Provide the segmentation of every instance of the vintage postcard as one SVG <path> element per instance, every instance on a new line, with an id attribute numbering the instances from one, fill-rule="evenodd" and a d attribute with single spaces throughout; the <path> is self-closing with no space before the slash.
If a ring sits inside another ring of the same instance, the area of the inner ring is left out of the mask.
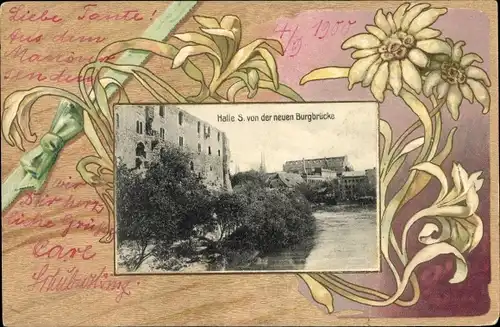
<path id="1" fill-rule="evenodd" d="M 115 110 L 115 187 L 117 272 L 148 272 L 319 271 L 379 271 L 379 252 L 377 203 L 378 129 L 378 104 L 374 102 L 326 103 L 285 104 L 281 103 L 186 105 L 116 105 Z"/>
<path id="2" fill-rule="evenodd" d="M 494 0 L 458 1 L 12 1 L 1 4 L 0 73 L 2 208 L 2 296 L 4 326 L 208 326 L 495 325 L 500 313 L 499 262 L 498 43 L 498 5 Z"/>

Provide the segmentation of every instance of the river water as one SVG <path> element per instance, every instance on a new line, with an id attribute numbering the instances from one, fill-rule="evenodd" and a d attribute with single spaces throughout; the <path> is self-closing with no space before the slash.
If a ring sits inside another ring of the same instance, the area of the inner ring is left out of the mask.
<path id="1" fill-rule="evenodd" d="M 254 264 L 244 267 L 237 267 L 236 270 L 323 270 L 334 270 L 338 271 L 347 270 L 355 271 L 372 270 L 378 270 L 378 245 L 377 232 L 376 209 L 359 209 L 355 211 L 343 211 L 339 212 L 319 211 L 313 212 L 316 219 L 317 231 L 313 237 L 295 248 L 270 255 L 262 258 L 258 258 Z"/>

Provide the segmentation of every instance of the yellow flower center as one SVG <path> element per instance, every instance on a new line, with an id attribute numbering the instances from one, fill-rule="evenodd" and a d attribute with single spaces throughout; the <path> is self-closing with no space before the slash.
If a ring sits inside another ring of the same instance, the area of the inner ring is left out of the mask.
<path id="1" fill-rule="evenodd" d="M 441 66 L 441 76 L 443 80 L 450 84 L 461 84 L 465 83 L 467 79 L 465 69 L 461 67 L 459 63 L 451 61 L 444 61 Z"/>
<path id="2" fill-rule="evenodd" d="M 378 50 L 381 55 L 382 60 L 386 61 L 397 60 L 401 60 L 407 57 L 409 50 L 414 47 L 416 42 L 415 38 L 411 35 L 401 31 L 395 33 L 385 40 Z"/>

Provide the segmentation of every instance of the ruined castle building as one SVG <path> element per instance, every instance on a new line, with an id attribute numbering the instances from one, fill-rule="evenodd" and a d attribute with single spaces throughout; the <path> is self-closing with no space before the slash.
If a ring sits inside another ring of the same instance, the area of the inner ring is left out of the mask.
<path id="1" fill-rule="evenodd" d="M 203 178 L 204 183 L 209 187 L 231 189 L 229 174 L 229 168 L 230 156 L 228 140 L 225 133 L 206 122 L 186 112 L 174 105 L 116 105 L 115 110 L 115 155 L 118 161 L 125 163 L 127 167 L 142 170 L 147 169 L 152 161 L 158 160 L 162 147 L 168 144 L 181 147 L 191 155 L 190 167 L 194 173 Z"/>

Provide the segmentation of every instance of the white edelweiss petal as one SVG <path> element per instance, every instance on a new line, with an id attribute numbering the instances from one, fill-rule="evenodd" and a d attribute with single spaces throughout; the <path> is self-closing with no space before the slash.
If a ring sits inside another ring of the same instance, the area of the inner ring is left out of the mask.
<path id="1" fill-rule="evenodd" d="M 414 35 L 415 39 L 418 41 L 428 39 L 436 38 L 440 36 L 441 35 L 441 31 L 434 29 L 430 28 L 427 28 L 423 29 Z"/>
<path id="2" fill-rule="evenodd" d="M 376 26 L 383 30 L 386 35 L 390 35 L 391 33 L 391 27 L 385 15 L 384 14 L 382 9 L 379 9 L 376 14 L 374 20 Z"/>
<path id="3" fill-rule="evenodd" d="M 402 71 L 401 66 L 399 61 L 395 60 L 389 63 L 389 84 L 393 90 L 393 92 L 397 97 L 402 87 Z"/>
<path id="4" fill-rule="evenodd" d="M 423 91 L 424 95 L 428 97 L 432 94 L 432 90 L 436 87 L 441 80 L 441 72 L 438 70 L 434 70 L 427 75 L 423 86 Z"/>
<path id="5" fill-rule="evenodd" d="M 369 49 L 363 49 L 354 51 L 351 55 L 352 58 L 355 59 L 364 58 L 378 53 L 378 49 L 376 48 L 373 48 Z"/>
<path id="6" fill-rule="evenodd" d="M 466 69 L 466 73 L 467 77 L 477 80 L 482 81 L 485 85 L 489 87 L 491 84 L 490 80 L 486 72 L 482 69 L 476 66 L 470 66 Z"/>
<path id="7" fill-rule="evenodd" d="M 459 118 L 459 108 L 462 102 L 463 98 L 463 96 L 457 84 L 454 84 L 450 86 L 447 97 L 447 104 L 448 110 L 450 113 L 453 119 L 456 120 Z"/>
<path id="8" fill-rule="evenodd" d="M 423 29 L 431 25 L 442 15 L 446 14 L 447 10 L 446 8 L 431 8 L 426 10 L 413 19 L 408 28 L 408 33 L 412 35 L 419 32 Z"/>
<path id="9" fill-rule="evenodd" d="M 362 49 L 366 49 L 378 47 L 381 43 L 380 40 L 371 34 L 364 33 L 362 34 L 358 34 L 351 37 L 344 42 L 341 47 L 345 50 L 346 49 L 351 48 Z"/>
<path id="10" fill-rule="evenodd" d="M 409 9 L 405 14 L 403 17 L 402 21 L 401 26 L 402 31 L 407 31 L 410 25 L 414 18 L 418 16 L 422 11 L 430 6 L 430 4 L 417 4 Z"/>
<path id="11" fill-rule="evenodd" d="M 472 104 L 474 100 L 474 96 L 472 90 L 468 84 L 464 83 L 465 84 L 460 84 L 459 88 L 465 99 L 466 99 Z"/>
<path id="12" fill-rule="evenodd" d="M 366 74 L 368 69 L 380 56 L 378 53 L 367 57 L 363 58 L 356 61 L 352 66 L 349 71 L 348 80 L 349 80 L 349 84 L 348 88 L 351 89 L 357 83 L 361 82 L 364 78 Z"/>
<path id="13" fill-rule="evenodd" d="M 421 91 L 422 86 L 422 82 L 420 74 L 413 64 L 409 59 L 405 59 L 401 61 L 401 63 L 402 73 L 404 81 L 414 90 L 418 93 L 422 92 Z"/>
<path id="14" fill-rule="evenodd" d="M 449 46 L 453 48 L 454 44 L 453 40 L 447 37 L 446 36 L 445 41 Z"/>
<path id="15" fill-rule="evenodd" d="M 378 27 L 373 25 L 368 25 L 364 27 L 367 31 L 375 36 L 379 39 L 383 41 L 383 40 L 387 39 L 387 36 L 385 32 Z"/>
<path id="16" fill-rule="evenodd" d="M 449 84 L 447 82 L 443 81 L 442 81 L 438 84 L 437 89 L 437 97 L 438 99 L 442 99 L 447 93 L 449 88 Z"/>
<path id="17" fill-rule="evenodd" d="M 459 41 L 455 44 L 454 45 L 452 49 L 451 56 L 451 57 L 454 62 L 460 62 L 461 59 L 463 55 L 463 49 L 462 49 L 465 44 L 465 42 L 463 41 Z"/>
<path id="18" fill-rule="evenodd" d="M 450 45 L 443 41 L 438 39 L 425 39 L 427 40 L 423 40 L 417 41 L 416 46 L 425 52 L 433 54 L 440 54 L 440 53 L 444 54 L 451 55 L 451 49 Z"/>
<path id="19" fill-rule="evenodd" d="M 374 76 L 373 80 L 371 84 L 371 91 L 373 95 L 377 101 L 382 102 L 384 101 L 384 93 L 386 89 L 388 78 L 389 73 L 388 64 L 387 62 L 384 62 L 379 68 Z"/>
<path id="20" fill-rule="evenodd" d="M 378 70 L 382 62 L 382 60 L 380 57 L 377 61 L 372 64 L 368 70 L 364 80 L 363 79 L 362 86 L 365 87 L 366 87 L 370 85 L 372 81 L 374 76 Z"/>
<path id="21" fill-rule="evenodd" d="M 393 16 L 396 27 L 398 30 L 401 26 L 402 20 L 407 8 L 408 8 L 410 4 L 408 3 L 404 3 L 397 8 Z"/>
<path id="22" fill-rule="evenodd" d="M 473 79 L 469 79 L 468 78 L 467 83 L 471 88 L 473 92 L 475 97 L 478 101 L 483 107 L 483 111 L 482 111 L 484 114 L 488 112 L 490 108 L 490 96 L 488 91 L 484 86 L 483 84 Z"/>
<path id="23" fill-rule="evenodd" d="M 470 53 L 465 55 L 461 58 L 460 64 L 463 68 L 464 67 L 471 65 L 474 61 L 476 61 L 482 64 L 483 60 L 478 54 L 474 53 Z"/>
<path id="24" fill-rule="evenodd" d="M 397 29 L 392 13 L 388 13 L 387 16 L 387 20 L 391 28 L 391 32 L 393 33 L 397 31 Z"/>
<path id="25" fill-rule="evenodd" d="M 427 56 L 424 52 L 417 48 L 413 48 L 408 54 L 408 58 L 415 64 L 418 66 L 422 67 L 426 67 L 427 66 L 429 62 L 429 58 Z"/>

